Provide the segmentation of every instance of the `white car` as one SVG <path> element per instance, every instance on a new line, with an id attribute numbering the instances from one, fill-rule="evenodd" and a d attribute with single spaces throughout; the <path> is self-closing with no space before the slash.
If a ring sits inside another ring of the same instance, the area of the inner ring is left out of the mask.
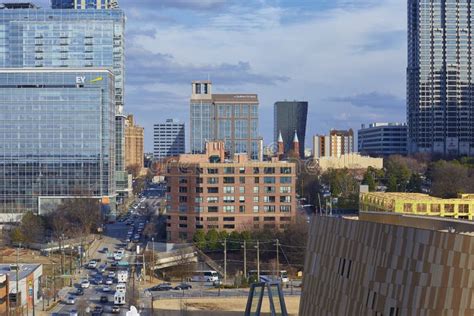
<path id="1" fill-rule="evenodd" d="M 115 278 L 116 274 L 114 271 L 110 271 L 109 273 L 108 271 L 108 278 Z"/>
<path id="2" fill-rule="evenodd" d="M 97 266 L 97 261 L 93 260 L 91 260 L 88 265 L 88 268 L 91 269 L 95 269 Z"/>
<path id="3" fill-rule="evenodd" d="M 113 283 L 113 279 L 109 278 L 105 281 L 106 285 L 112 285 Z"/>
<path id="4" fill-rule="evenodd" d="M 109 286 L 104 286 L 102 289 L 103 292 L 111 292 L 111 287 Z"/>
<path id="5" fill-rule="evenodd" d="M 78 316 L 78 311 L 74 309 L 72 310 L 70 310 L 69 315 L 70 316 Z"/>
<path id="6" fill-rule="evenodd" d="M 75 297 L 73 296 L 69 296 L 66 300 L 66 304 L 70 305 L 74 305 L 75 303 Z"/>
<path id="7" fill-rule="evenodd" d="M 90 287 L 90 283 L 89 280 L 82 280 L 81 283 L 81 287 L 85 289 L 89 288 Z"/>

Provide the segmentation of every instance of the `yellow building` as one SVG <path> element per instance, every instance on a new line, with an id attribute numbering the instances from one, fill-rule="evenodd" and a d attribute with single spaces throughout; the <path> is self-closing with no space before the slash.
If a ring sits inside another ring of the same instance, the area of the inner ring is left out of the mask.
<path id="1" fill-rule="evenodd" d="M 134 120 L 133 115 L 128 115 L 125 124 L 125 159 L 126 167 L 137 165 L 139 166 L 141 171 L 144 167 L 144 128 L 134 124 Z"/>
<path id="2" fill-rule="evenodd" d="M 404 214 L 436 216 L 451 218 L 474 220 L 474 194 L 459 194 L 458 198 L 444 199 L 430 196 L 426 194 L 412 193 L 392 193 L 370 192 L 360 194 L 360 210 L 364 211 L 387 212 Z"/>

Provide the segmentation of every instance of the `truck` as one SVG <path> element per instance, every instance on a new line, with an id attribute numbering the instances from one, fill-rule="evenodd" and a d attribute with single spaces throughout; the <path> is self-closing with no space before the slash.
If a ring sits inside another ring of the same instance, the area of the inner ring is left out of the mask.
<path id="1" fill-rule="evenodd" d="M 118 283 L 126 283 L 128 280 L 128 271 L 126 270 L 119 270 L 117 274 L 117 277 Z"/>

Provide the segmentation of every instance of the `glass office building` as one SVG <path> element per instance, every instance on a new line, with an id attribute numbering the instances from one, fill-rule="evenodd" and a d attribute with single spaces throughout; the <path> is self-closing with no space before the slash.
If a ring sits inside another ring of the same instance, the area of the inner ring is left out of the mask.
<path id="1" fill-rule="evenodd" d="M 231 157 L 236 153 L 247 153 L 251 159 L 255 160 L 260 159 L 261 145 L 262 138 L 258 136 L 258 109 L 259 103 L 257 94 L 212 94 L 212 83 L 208 81 L 194 81 L 192 84 L 192 93 L 190 103 L 190 136 L 191 152 L 195 154 L 204 152 L 205 148 L 205 142 L 210 141 L 221 140 L 225 142 L 225 148 L 228 156 Z"/>
<path id="2" fill-rule="evenodd" d="M 63 10 L 32 8 L 26 5 L 24 9 L 17 9 L 18 6 L 5 5 L 0 11 L 0 68 L 45 67 L 58 67 L 62 68 L 75 67 L 81 68 L 104 67 L 112 69 L 115 77 L 115 98 L 117 118 L 117 125 L 116 164 L 117 178 L 126 179 L 124 151 L 124 140 L 125 118 L 123 114 L 124 76 L 124 37 L 125 17 L 123 11 L 119 9 L 105 10 Z M 127 195 L 126 181 L 120 181 L 120 185 L 117 189 Z"/>
<path id="3" fill-rule="evenodd" d="M 303 158 L 306 156 L 304 155 L 305 143 L 306 127 L 308 108 L 308 102 L 304 101 L 279 101 L 274 104 L 274 142 L 277 143 L 280 132 L 283 138 L 284 152 L 287 153 L 293 149 L 293 142 L 295 131 L 296 131 L 299 141 L 301 145 L 299 149 L 299 156 Z"/>
<path id="4" fill-rule="evenodd" d="M 114 80 L 113 73 L 109 70 L 95 68 L 87 69 L 31 68 L 15 69 L 2 68 L 0 72 L 0 157 L 0 222 L 18 221 L 22 213 L 29 211 L 43 213 L 53 209 L 65 198 L 88 196 L 99 198 L 108 197 L 113 202 L 116 196 L 115 181 L 115 127 Z"/>
<path id="5" fill-rule="evenodd" d="M 51 5 L 53 9 L 102 9 L 117 8 L 118 4 L 117 0 L 51 0 Z"/>
<path id="6" fill-rule="evenodd" d="M 409 152 L 424 152 L 445 155 L 474 155 L 474 93 L 472 87 L 474 80 L 472 61 L 474 50 L 472 46 L 474 22 L 472 16 L 473 4 L 467 0 L 408 0 L 408 56 L 407 79 L 407 107 L 409 146 Z"/>

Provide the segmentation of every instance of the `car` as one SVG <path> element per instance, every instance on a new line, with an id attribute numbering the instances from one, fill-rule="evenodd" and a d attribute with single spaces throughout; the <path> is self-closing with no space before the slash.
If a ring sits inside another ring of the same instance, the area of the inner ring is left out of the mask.
<path id="1" fill-rule="evenodd" d="M 95 316 L 99 316 L 103 314 L 103 310 L 104 311 L 102 306 L 98 305 L 97 305 L 92 312 L 92 315 Z"/>
<path id="2" fill-rule="evenodd" d="M 116 273 L 113 271 L 109 271 L 107 276 L 109 277 L 107 278 L 115 278 L 116 277 Z"/>
<path id="3" fill-rule="evenodd" d="M 106 286 L 107 285 L 112 285 L 113 283 L 113 279 L 109 278 L 105 281 Z"/>
<path id="4" fill-rule="evenodd" d="M 89 280 L 82 280 L 81 283 L 81 288 L 86 289 L 90 287 L 90 283 Z"/>
<path id="5" fill-rule="evenodd" d="M 69 311 L 69 316 L 78 316 L 78 311 L 75 309 L 73 309 Z"/>
<path id="6" fill-rule="evenodd" d="M 84 290 L 81 288 L 77 288 L 75 292 L 73 294 L 77 296 L 81 296 L 84 295 Z"/>
<path id="7" fill-rule="evenodd" d="M 74 305 L 75 303 L 75 297 L 73 296 L 69 296 L 65 301 L 66 304 L 69 305 Z"/>
<path id="8" fill-rule="evenodd" d="M 187 290 L 192 289 L 192 286 L 189 284 L 185 283 L 181 283 L 174 287 L 175 290 Z"/>
<path id="9" fill-rule="evenodd" d="M 168 291 L 173 289 L 173 286 L 169 283 L 161 283 L 161 284 L 154 286 L 148 289 L 148 291 Z"/>
<path id="10" fill-rule="evenodd" d="M 99 285 L 102 284 L 103 284 L 103 277 L 101 276 L 96 276 L 94 280 L 95 284 Z"/>
<path id="11" fill-rule="evenodd" d="M 102 273 L 105 272 L 105 271 L 107 267 L 107 265 L 105 264 L 101 264 L 98 268 L 97 270 Z"/>
<path id="12" fill-rule="evenodd" d="M 103 253 L 107 253 L 108 251 L 108 247 L 103 247 L 102 252 Z"/>
<path id="13" fill-rule="evenodd" d="M 93 260 L 92 260 L 88 263 L 87 268 L 90 269 L 95 269 L 97 266 L 97 261 Z"/>
<path id="14" fill-rule="evenodd" d="M 108 303 L 108 296 L 104 295 L 100 297 L 100 303 Z"/>
<path id="15" fill-rule="evenodd" d="M 124 240 L 127 242 L 131 242 L 131 238 L 129 237 L 128 237 Z"/>
<path id="16" fill-rule="evenodd" d="M 113 307 L 112 305 L 111 312 L 112 313 L 116 314 L 120 313 L 120 306 L 116 305 L 114 305 Z"/>

